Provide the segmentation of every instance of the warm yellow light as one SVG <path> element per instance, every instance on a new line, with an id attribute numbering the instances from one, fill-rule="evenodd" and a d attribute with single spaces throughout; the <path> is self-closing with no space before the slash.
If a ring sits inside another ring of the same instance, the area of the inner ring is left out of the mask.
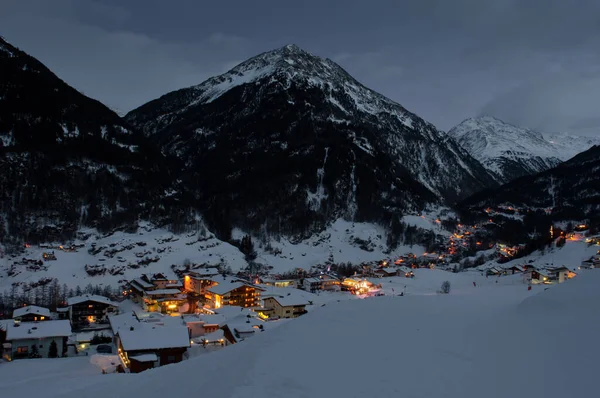
<path id="1" fill-rule="evenodd" d="M 45 318 L 46 317 L 42 316 L 41 315 L 40 320 L 44 320 Z"/>
<path id="2" fill-rule="evenodd" d="M 177 305 L 175 304 L 172 304 L 168 305 L 169 310 L 170 309 L 174 309 L 177 308 Z"/>

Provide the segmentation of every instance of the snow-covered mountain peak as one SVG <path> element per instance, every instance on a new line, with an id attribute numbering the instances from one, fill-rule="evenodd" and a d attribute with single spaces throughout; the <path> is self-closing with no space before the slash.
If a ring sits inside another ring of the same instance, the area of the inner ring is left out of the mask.
<path id="1" fill-rule="evenodd" d="M 491 171 L 499 176 L 499 182 L 507 182 L 520 176 L 538 172 L 551 168 L 569 157 L 560 151 L 558 147 L 552 144 L 539 132 L 509 124 L 490 115 L 476 118 L 469 118 L 450 130 L 448 134 L 459 142 L 469 153 L 483 164 Z"/>

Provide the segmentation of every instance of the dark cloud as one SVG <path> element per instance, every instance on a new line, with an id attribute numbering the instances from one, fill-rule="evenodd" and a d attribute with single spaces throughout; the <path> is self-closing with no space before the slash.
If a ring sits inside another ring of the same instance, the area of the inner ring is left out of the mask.
<path id="1" fill-rule="evenodd" d="M 226 2 L 186 0 L 3 0 L 0 22 L 1 32 L 9 40 L 43 61 L 61 77 L 77 88 L 123 112 L 174 89 L 196 84 L 255 54 L 290 43 L 295 43 L 315 54 L 334 59 L 363 83 L 383 93 L 442 128 L 447 129 L 467 117 L 482 113 L 491 114 L 515 123 L 543 130 L 600 133 L 595 105 L 600 101 L 600 22 L 600 2 L 593 0 L 570 2 L 555 0 L 419 0 L 399 2 L 395 0 L 346 0 L 285 2 L 270 0 L 255 2 L 232 0 Z"/>

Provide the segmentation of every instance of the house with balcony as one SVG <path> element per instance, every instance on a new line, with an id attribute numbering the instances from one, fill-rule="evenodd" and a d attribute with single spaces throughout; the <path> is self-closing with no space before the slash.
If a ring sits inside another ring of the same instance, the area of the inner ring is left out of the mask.
<path id="1" fill-rule="evenodd" d="M 218 275 L 216 268 L 208 268 L 204 269 L 201 269 L 197 271 L 188 272 L 188 273 L 184 275 L 184 290 L 189 293 L 199 295 L 205 295 L 207 290 L 208 289 L 219 284 L 213 278 Z"/>
<path id="2" fill-rule="evenodd" d="M 205 295 L 206 303 L 209 307 L 217 309 L 223 306 L 236 306 L 249 308 L 260 307 L 261 293 L 264 289 L 254 285 L 241 281 L 232 279 L 228 282 L 219 283 L 219 284 L 208 289 Z"/>
<path id="3" fill-rule="evenodd" d="M 91 327 L 103 327 L 100 325 L 108 325 L 108 316 L 117 312 L 120 305 L 106 297 L 97 295 L 85 295 L 72 297 L 67 299 L 69 318 L 75 330 L 79 330 Z"/>
<path id="4" fill-rule="evenodd" d="M 51 320 L 51 314 L 49 309 L 43 307 L 35 306 L 23 306 L 25 307 L 18 308 L 13 311 L 13 319 L 18 322 L 31 322 L 46 321 Z"/>
<path id="5" fill-rule="evenodd" d="M 179 312 L 180 307 L 187 302 L 187 296 L 181 291 L 184 287 L 180 281 L 166 278 L 163 274 L 155 274 L 150 277 L 143 275 L 139 278 L 134 279 L 129 282 L 129 288 L 128 293 L 133 301 L 141 304 L 146 311 L 153 312 L 160 312 L 165 314 Z"/>

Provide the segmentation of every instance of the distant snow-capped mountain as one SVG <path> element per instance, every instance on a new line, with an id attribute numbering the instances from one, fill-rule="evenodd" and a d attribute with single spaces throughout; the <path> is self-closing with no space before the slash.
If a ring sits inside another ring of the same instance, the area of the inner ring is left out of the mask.
<path id="1" fill-rule="evenodd" d="M 595 145 L 600 145 L 600 135 L 595 137 L 581 136 L 565 133 L 544 133 L 544 137 L 556 150 L 561 156 L 561 160 L 565 161 L 590 148 Z"/>
<path id="2" fill-rule="evenodd" d="M 175 156 L 182 160 L 183 180 L 189 191 L 207 212 L 215 231 L 222 229 L 217 224 L 241 225 L 251 230 L 264 226 L 270 230 L 302 231 L 337 217 L 346 217 L 359 220 L 390 220 L 390 214 L 418 209 L 431 203 L 452 202 L 496 183 L 485 169 L 452 139 L 397 103 L 362 85 L 333 61 L 312 55 L 292 44 L 279 49 L 261 54 L 240 64 L 228 72 L 197 85 L 167 94 L 129 113 L 125 119 L 160 145 L 164 153 Z"/>
<path id="3" fill-rule="evenodd" d="M 467 119 L 449 131 L 448 135 L 452 137 L 475 158 L 481 162 L 488 170 L 496 175 L 499 182 L 505 183 L 521 176 L 533 174 L 552 168 L 567 159 L 573 156 L 573 149 L 553 143 L 538 132 L 506 123 L 494 117 L 485 116 L 483 117 Z M 584 150 L 589 147 L 579 149 Z"/>

